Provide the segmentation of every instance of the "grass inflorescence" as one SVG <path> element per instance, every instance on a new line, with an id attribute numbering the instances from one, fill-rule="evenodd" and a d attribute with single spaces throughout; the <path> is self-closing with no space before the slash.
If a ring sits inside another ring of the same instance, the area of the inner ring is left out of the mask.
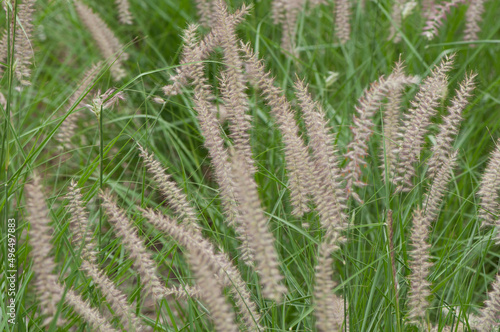
<path id="1" fill-rule="evenodd" d="M 500 326 L 499 266 L 497 248 L 500 237 L 500 82 L 498 1 L 414 0 L 308 0 L 237 1 L 221 0 L 2 1 L 0 53 L 0 102 L 1 264 L 0 331 L 496 331 Z"/>

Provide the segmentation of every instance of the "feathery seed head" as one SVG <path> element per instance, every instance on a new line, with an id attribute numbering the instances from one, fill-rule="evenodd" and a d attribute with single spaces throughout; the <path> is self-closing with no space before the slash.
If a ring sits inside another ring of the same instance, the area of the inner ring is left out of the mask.
<path id="1" fill-rule="evenodd" d="M 196 6 L 197 7 L 200 24 L 201 25 L 206 28 L 213 26 L 214 18 L 213 0 L 195 0 Z"/>
<path id="2" fill-rule="evenodd" d="M 261 328 L 258 323 L 260 318 L 245 282 L 242 278 L 240 273 L 231 262 L 227 256 L 221 252 L 216 252 L 214 245 L 203 237 L 200 232 L 196 231 L 184 224 L 179 224 L 173 219 L 150 209 L 141 209 L 142 213 L 153 226 L 161 232 L 170 236 L 187 250 L 189 256 L 196 255 L 204 257 L 205 264 L 205 268 L 209 268 L 216 277 L 219 283 L 229 287 L 234 298 L 240 314 L 243 318 L 245 325 L 249 331 L 259 331 Z M 206 285 L 200 285 L 196 294 L 203 299 Z M 198 268 L 198 265 L 194 264 L 191 268 Z"/>
<path id="3" fill-rule="evenodd" d="M 128 25 L 132 25 L 133 23 L 133 19 L 132 15 L 130 11 L 130 5 L 128 1 L 129 0 L 115 0 L 115 4 L 118 10 L 118 15 L 120 23 Z"/>
<path id="4" fill-rule="evenodd" d="M 82 80 L 75 92 L 72 94 L 67 103 L 67 107 L 65 111 L 65 114 L 78 107 L 80 103 L 84 102 L 87 98 L 87 95 L 80 100 L 85 93 L 88 92 L 99 71 L 102 66 L 100 61 L 85 72 Z M 81 113 L 75 112 L 67 117 L 63 123 L 62 123 L 56 136 L 56 140 L 60 143 L 62 148 L 68 149 L 72 148 L 71 140 L 74 135 L 78 120 Z"/>
<path id="5" fill-rule="evenodd" d="M 84 206 L 81 189 L 77 187 L 77 183 L 72 180 L 70 186 L 67 197 L 70 200 L 67 209 L 71 216 L 69 223 L 74 235 L 72 241 L 77 248 L 79 248 L 82 258 L 92 263 L 97 262 L 97 254 L 95 250 L 89 249 L 93 247 L 93 233 L 89 226 L 90 224 L 87 211 Z"/>
<path id="6" fill-rule="evenodd" d="M 466 24 L 464 32 L 464 41 L 474 41 L 478 39 L 478 34 L 481 30 L 479 24 L 482 19 L 482 15 L 484 12 L 484 4 L 485 0 L 477 0 L 469 2 L 469 6 L 466 12 Z M 470 46 L 475 46 L 474 44 Z"/>
<path id="7" fill-rule="evenodd" d="M 332 145 L 335 140 L 332 134 L 329 133 L 327 120 L 325 118 L 325 114 L 318 102 L 313 101 L 307 90 L 307 88 L 302 81 L 297 80 L 295 84 L 298 99 L 299 99 L 309 138 L 309 147 L 311 148 L 313 156 L 314 182 L 310 184 L 313 187 L 312 194 L 314 200 L 319 214 L 321 223 L 327 234 L 334 233 L 339 233 L 345 231 L 347 227 L 346 204 L 345 199 L 346 195 L 339 167 L 335 147 Z"/>
<path id="8" fill-rule="evenodd" d="M 409 322 L 418 326 L 422 325 L 429 307 L 428 297 L 431 295 L 430 290 L 431 283 L 427 280 L 432 263 L 430 261 L 430 250 L 431 246 L 428 242 L 430 224 L 428 218 L 425 217 L 425 212 L 418 208 L 414 213 L 413 218 L 413 222 L 411 234 L 411 243 L 413 248 L 410 253 L 411 262 L 410 267 L 412 272 L 409 277 L 410 283 L 410 291 L 408 297 L 408 308 L 409 306 L 408 318 Z"/>
<path id="9" fill-rule="evenodd" d="M 450 11 L 453 7 L 457 7 L 460 4 L 465 2 L 465 0 L 447 0 L 435 6 L 427 19 L 426 24 L 423 30 L 422 35 L 426 37 L 426 38 L 430 40 L 434 38 L 438 34 L 438 29 L 443 23 L 446 18 L 446 16 Z"/>
<path id="10" fill-rule="evenodd" d="M 198 284 L 202 291 L 202 295 L 201 295 L 210 311 L 215 328 L 217 331 L 228 332 L 236 332 L 239 330 L 234 321 L 234 316 L 231 309 L 224 296 L 223 291 L 220 285 L 214 277 L 213 272 L 207 265 L 208 261 L 205 256 L 198 253 L 198 252 L 194 252 L 189 255 L 189 262 L 194 273 Z"/>
<path id="11" fill-rule="evenodd" d="M 40 306 L 43 316 L 48 316 L 42 324 L 44 327 L 56 316 L 59 303 L 65 291 L 63 286 L 58 281 L 57 275 L 53 274 L 56 265 L 49 252 L 52 250 L 51 237 L 52 230 L 49 225 L 48 211 L 42 190 L 39 176 L 35 173 L 32 177 L 32 182 L 26 185 L 27 210 L 30 216 L 31 225 L 30 236 L 33 249 L 31 253 L 33 257 L 33 270 L 35 271 L 36 281 L 35 286 L 39 295 Z M 72 289 L 66 289 L 65 301 L 92 326 L 94 330 L 105 332 L 117 332 L 101 315 L 97 310 L 93 308 L 86 302 Z M 65 323 L 65 319 L 59 318 L 56 325 L 62 327 Z"/>
<path id="12" fill-rule="evenodd" d="M 252 117 L 249 112 L 246 81 L 246 77 L 243 73 L 244 64 L 239 53 L 239 44 L 234 25 L 229 18 L 225 5 L 217 4 L 216 17 L 220 31 L 221 38 L 220 42 L 222 47 L 225 66 L 225 70 L 221 74 L 221 93 L 225 108 L 228 114 L 230 134 L 230 138 L 232 138 L 234 146 L 243 153 L 243 157 L 246 161 L 249 169 L 252 173 L 256 172 L 252 156 L 252 152 L 250 144 L 250 133 Z"/>
<path id="13" fill-rule="evenodd" d="M 117 316 L 120 318 L 120 322 L 127 331 L 137 332 L 144 331 L 145 327 L 141 324 L 140 319 L 136 316 L 134 308 L 128 303 L 126 295 L 122 291 L 118 289 L 114 282 L 109 279 L 104 273 L 95 263 L 85 260 L 82 263 L 82 268 L 92 279 L 104 295 Z"/>
<path id="14" fill-rule="evenodd" d="M 451 152 L 449 156 L 444 159 L 430 185 L 430 187 L 424 197 L 425 207 L 425 218 L 427 218 L 429 224 L 436 221 L 443 198 L 445 194 L 446 189 L 451 179 L 451 173 L 456 164 L 458 152 L 457 150 Z"/>
<path id="15" fill-rule="evenodd" d="M 123 51 L 123 46 L 115 35 L 99 15 L 95 13 L 87 6 L 80 1 L 74 1 L 75 8 L 80 18 L 91 34 L 104 58 L 112 62 L 110 70 L 112 76 L 115 81 L 118 81 L 127 75 L 122 66 L 123 61 L 128 60 L 128 54 Z"/>
<path id="16" fill-rule="evenodd" d="M 274 245 L 274 239 L 272 234 L 268 229 L 267 220 L 262 209 L 258 195 L 257 186 L 242 157 L 239 151 L 234 151 L 232 158 L 232 181 L 234 182 L 236 198 L 239 204 L 238 208 L 240 212 L 242 229 L 249 240 L 249 245 L 255 254 L 256 266 L 257 273 L 259 274 L 264 288 L 262 292 L 265 297 L 272 299 L 278 302 L 282 300 L 282 295 L 286 292 L 286 288 L 281 284 L 282 277 L 279 270 L 279 260 Z"/>
<path id="17" fill-rule="evenodd" d="M 480 207 L 479 216 L 483 223 L 483 225 L 500 227 L 500 223 L 495 222 L 500 214 L 499 192 L 500 184 L 500 138 L 496 144 L 494 151 L 490 155 L 488 163 L 483 173 L 479 189 L 477 193 L 480 199 Z"/>
<path id="18" fill-rule="evenodd" d="M 338 38 L 341 44 L 345 44 L 350 38 L 350 33 L 351 29 L 350 22 L 351 15 L 351 11 L 350 7 L 351 5 L 350 1 L 346 0 L 335 0 L 335 31 Z"/>
<path id="19" fill-rule="evenodd" d="M 114 328 L 113 328 L 103 316 L 94 308 L 90 304 L 88 300 L 86 301 L 72 289 L 68 289 L 65 296 L 65 301 L 74 308 L 75 311 L 84 318 L 85 321 L 87 321 L 94 331 L 105 332 L 119 332 Z M 61 289 L 62 291 L 62 286 L 58 285 Z"/>
<path id="20" fill-rule="evenodd" d="M 111 88 L 102 94 L 99 89 L 97 93 L 92 100 L 92 104 L 87 104 L 85 105 L 91 112 L 95 114 L 98 119 L 100 118 L 100 114 L 102 110 L 107 109 L 111 109 L 118 104 L 119 100 L 125 100 L 125 94 L 121 91 L 115 93 L 116 89 L 115 88 Z"/>
<path id="21" fill-rule="evenodd" d="M 500 322 L 498 318 L 500 311 L 500 274 L 497 274 L 495 280 L 492 284 L 491 289 L 488 293 L 488 298 L 485 302 L 485 306 L 481 309 L 480 314 L 479 323 L 477 327 L 478 331 L 483 332 L 488 332 L 496 330 L 500 327 Z"/>
<path id="22" fill-rule="evenodd" d="M 373 132 L 374 123 L 373 120 L 375 113 L 380 107 L 389 90 L 394 88 L 416 83 L 418 78 L 411 76 L 406 76 L 401 73 L 402 69 L 402 63 L 396 65 L 393 73 L 386 78 L 382 76 L 370 85 L 369 89 L 364 92 L 356 107 L 356 113 L 353 117 L 354 124 L 351 128 L 353 138 L 347 147 L 347 152 L 343 155 L 349 161 L 343 169 L 347 182 L 346 190 L 348 195 L 353 197 L 361 202 L 360 198 L 354 191 L 354 186 L 361 187 L 366 185 L 361 179 L 362 171 L 362 167 L 366 165 L 365 159 L 368 154 L 369 148 L 368 144 Z"/>
<path id="23" fill-rule="evenodd" d="M 193 207 L 189 203 L 188 198 L 170 177 L 160 163 L 155 159 L 153 154 L 149 154 L 146 149 L 139 145 L 140 154 L 148 170 L 152 175 L 162 194 L 168 201 L 174 211 L 185 224 L 197 232 L 201 232 L 201 231 L 197 223 L 197 214 Z"/>
<path id="24" fill-rule="evenodd" d="M 34 54 L 33 53 L 33 47 L 31 42 L 33 31 L 33 14 L 35 10 L 35 0 L 27 0 L 17 6 L 17 14 L 18 20 L 15 31 L 16 39 L 14 46 L 14 56 L 16 61 L 15 68 L 15 72 L 16 76 L 22 85 L 27 86 L 31 85 L 30 76 L 31 76 L 31 72 L 30 68 Z"/>
<path id="25" fill-rule="evenodd" d="M 387 174 L 391 180 L 394 176 L 393 171 L 397 156 L 395 152 L 395 149 L 398 143 L 398 135 L 397 131 L 400 125 L 401 102 L 405 86 L 401 84 L 396 84 L 397 80 L 395 83 L 388 86 L 387 97 L 387 101 L 385 105 L 385 111 L 383 115 L 383 119 L 384 141 L 383 150 L 381 154 L 381 165 L 383 181 L 387 182 Z M 396 77 L 404 77 L 404 63 L 400 57 L 399 61 L 395 64 L 391 76 Z M 413 76 L 414 84 L 418 83 L 419 79 L 417 76 Z"/>
<path id="26" fill-rule="evenodd" d="M 318 330 L 322 332 L 335 331 L 341 331 L 345 329 L 349 332 L 348 323 L 349 319 L 346 313 L 347 304 L 344 299 L 334 294 L 334 290 L 337 285 L 332 279 L 333 273 L 333 260 L 331 256 L 334 251 L 338 249 L 336 245 L 332 246 L 328 241 L 324 241 L 319 245 L 318 259 L 315 276 L 314 298 L 313 299 L 315 306 L 316 326 Z"/>
<path id="27" fill-rule="evenodd" d="M 404 117 L 403 122 L 398 131 L 401 142 L 400 146 L 395 148 L 395 153 L 398 157 L 398 161 L 391 170 L 394 175 L 393 182 L 397 185 L 396 192 L 409 191 L 412 186 L 412 179 L 415 174 L 414 163 L 419 160 L 421 151 L 428 128 L 431 123 L 431 118 L 436 114 L 441 96 L 440 92 L 447 86 L 447 74 L 452 68 L 455 54 L 451 54 L 443 59 L 439 65 L 432 69 L 430 76 L 424 79 L 418 92 L 414 99 L 411 103 L 412 107 Z"/>
<path id="28" fill-rule="evenodd" d="M 25 185 L 26 204 L 30 222 L 31 228 L 29 233 L 32 250 L 30 253 L 33 259 L 33 268 L 36 277 L 35 285 L 39 298 L 40 303 L 41 315 L 46 317 L 43 326 L 47 325 L 57 313 L 57 307 L 63 295 L 63 289 L 59 286 L 58 277 L 54 273 L 56 265 L 51 254 L 52 247 L 51 240 L 53 231 L 49 224 L 50 223 L 49 214 L 41 184 L 41 180 L 38 174 L 34 173 L 32 176 L 32 182 Z M 63 320 L 59 320 L 58 325 L 64 323 Z"/>
<path id="29" fill-rule="evenodd" d="M 448 108 L 448 114 L 443 118 L 443 122 L 439 127 L 439 132 L 436 138 L 436 143 L 432 148 L 432 154 L 427 163 L 429 166 L 427 172 L 431 178 L 435 175 L 439 168 L 445 161 L 447 157 L 451 154 L 453 142 L 458 133 L 460 125 L 463 119 L 461 115 L 468 103 L 467 99 L 470 97 L 474 88 L 474 79 L 477 74 L 469 74 L 460 85 L 460 89 L 456 91 L 456 95 L 451 102 L 451 104 Z"/>
<path id="30" fill-rule="evenodd" d="M 103 200 L 103 206 L 109 218 L 109 222 L 113 224 L 117 231 L 117 235 L 121 237 L 124 246 L 130 253 L 130 257 L 133 261 L 133 265 L 141 276 L 141 280 L 147 292 L 151 294 L 156 302 L 160 302 L 167 291 L 158 277 L 156 273 L 156 266 L 146 249 L 142 241 L 139 237 L 131 222 L 127 217 L 125 212 L 117 206 L 110 194 L 101 192 L 100 196 Z"/>
<path id="31" fill-rule="evenodd" d="M 282 89 L 276 86 L 274 81 L 269 72 L 266 72 L 264 66 L 254 53 L 249 44 L 244 45 L 242 42 L 242 49 L 245 54 L 245 63 L 247 72 L 247 76 L 251 79 L 251 83 L 261 91 L 266 102 L 271 108 L 271 112 L 281 133 L 283 142 L 285 146 L 285 160 L 289 182 L 290 196 L 291 203 L 293 207 L 292 215 L 300 216 L 309 211 L 308 202 L 308 197 L 311 193 L 311 185 L 314 181 L 312 171 L 313 167 L 312 162 L 309 157 L 308 152 L 303 140 L 299 134 L 299 130 L 294 113 L 289 102 L 284 95 Z"/>

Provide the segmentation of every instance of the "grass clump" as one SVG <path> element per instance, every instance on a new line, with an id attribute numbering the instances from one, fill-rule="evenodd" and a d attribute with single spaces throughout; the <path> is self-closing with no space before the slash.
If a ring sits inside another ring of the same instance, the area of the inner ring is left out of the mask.
<path id="1" fill-rule="evenodd" d="M 2 64 L 0 181 L 2 185 L 2 271 L 15 271 L 15 295 L 9 295 L 7 272 L 2 275 L 5 299 L 0 307 L 1 317 L 11 317 L 10 298 L 16 303 L 14 319 L 0 322 L 1 331 L 73 330 L 136 331 L 494 331 L 499 328 L 497 230 L 500 211 L 499 192 L 498 105 L 500 64 L 495 60 L 500 6 L 497 2 L 427 1 L 295 1 L 252 2 L 232 1 L 46 1 L 24 1 L 20 4 L 4 1 L 5 15 L 0 56 Z"/>

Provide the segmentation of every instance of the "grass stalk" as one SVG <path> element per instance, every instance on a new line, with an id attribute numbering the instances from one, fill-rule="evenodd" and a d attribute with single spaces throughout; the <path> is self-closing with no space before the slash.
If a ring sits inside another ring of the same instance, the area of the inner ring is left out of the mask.
<path id="1" fill-rule="evenodd" d="M 98 120 L 99 126 L 99 188 L 102 193 L 103 187 L 103 173 L 104 165 L 103 167 L 104 159 L 104 149 L 103 126 L 103 112 L 104 110 L 101 102 Z M 101 232 L 102 228 L 103 210 L 102 203 L 103 205 L 103 200 L 101 197 L 99 200 L 100 204 L 99 205 L 99 213 L 98 236 L 98 243 L 97 252 L 100 254 L 102 246 Z"/>

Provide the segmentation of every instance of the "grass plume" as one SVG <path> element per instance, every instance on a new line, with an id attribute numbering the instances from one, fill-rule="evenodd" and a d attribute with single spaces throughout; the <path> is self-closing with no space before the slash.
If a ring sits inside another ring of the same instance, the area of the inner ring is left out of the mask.
<path id="1" fill-rule="evenodd" d="M 128 54 L 124 52 L 124 47 L 112 31 L 100 16 L 92 11 L 88 6 L 77 0 L 74 2 L 75 8 L 81 20 L 91 34 L 105 60 L 112 62 L 110 69 L 112 77 L 117 82 L 126 76 L 126 72 L 123 68 L 123 61 L 127 60 Z"/>
<path id="2" fill-rule="evenodd" d="M 415 174 L 414 164 L 420 158 L 420 154 L 424 141 L 424 137 L 428 130 L 432 118 L 436 113 L 439 102 L 447 88 L 448 79 L 446 74 L 451 70 L 454 59 L 454 55 L 444 57 L 439 65 L 433 68 L 430 76 L 424 79 L 417 94 L 411 104 L 412 108 L 404 116 L 403 122 L 398 131 L 401 138 L 401 142 L 397 152 L 398 158 L 398 162 L 394 167 L 395 178 L 393 180 L 397 185 L 396 192 L 409 191 L 413 186 L 412 179 Z"/>
<path id="3" fill-rule="evenodd" d="M 483 173 L 477 194 L 480 199 L 480 207 L 479 216 L 484 225 L 492 226 L 497 224 L 498 215 L 500 214 L 499 192 L 500 182 L 500 140 L 498 140 L 493 151 L 491 153 L 487 166 Z"/>

